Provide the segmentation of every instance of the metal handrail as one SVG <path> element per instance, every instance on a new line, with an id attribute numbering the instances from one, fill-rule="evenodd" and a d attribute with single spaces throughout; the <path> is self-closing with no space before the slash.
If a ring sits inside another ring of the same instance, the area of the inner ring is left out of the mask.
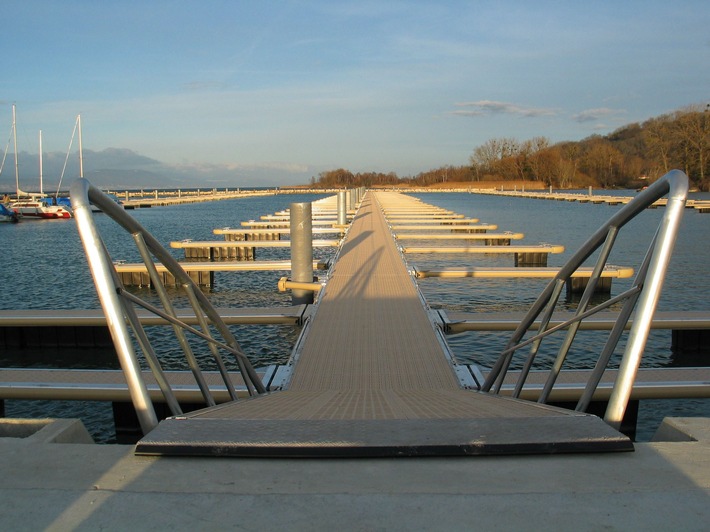
<path id="1" fill-rule="evenodd" d="M 117 203 L 82 177 L 72 184 L 70 194 L 78 229 L 96 288 L 143 433 L 147 433 L 157 426 L 158 422 L 146 385 L 141 376 L 141 369 L 131 338 L 135 339 L 159 386 L 173 415 L 182 414 L 181 408 L 164 375 L 159 359 L 136 313 L 135 304 L 165 319 L 170 323 L 207 405 L 215 405 L 214 400 L 190 345 L 186 332 L 206 342 L 232 400 L 237 400 L 237 394 L 219 350 L 224 351 L 234 356 L 249 394 L 255 395 L 266 391 L 258 375 L 234 336 L 209 301 L 179 264 L 161 244 Z M 97 207 L 131 235 L 146 266 L 152 283 L 163 307 L 159 308 L 124 290 L 123 286 L 94 221 L 91 204 Z M 177 284 L 187 296 L 199 326 L 192 326 L 179 319 L 156 267 L 154 258 L 175 277 Z M 213 331 L 219 336 L 214 338 Z"/>
<path id="2" fill-rule="evenodd" d="M 688 178 L 682 171 L 673 170 L 655 182 L 621 209 L 593 234 L 568 261 L 543 291 L 520 323 L 490 372 L 481 389 L 485 392 L 499 393 L 515 352 L 522 347 L 531 346 L 513 393 L 515 397 L 519 396 L 543 339 L 562 328 L 567 330 L 538 402 L 546 402 L 573 342 L 582 320 L 620 301 L 625 301 L 618 318 L 597 361 L 584 393 L 575 410 L 585 411 L 631 315 L 637 309 L 611 397 L 605 415 L 605 421 L 616 428 L 620 427 L 640 363 L 684 209 L 688 190 Z M 664 215 L 634 280 L 632 288 L 604 303 L 589 309 L 591 298 L 621 228 L 641 212 L 667 194 L 668 198 Z M 574 318 L 552 328 L 548 327 L 565 283 L 571 282 L 571 277 L 597 249 L 600 253 L 587 286 L 579 302 Z M 535 336 L 522 340 L 537 317 L 541 315 L 541 323 Z"/>

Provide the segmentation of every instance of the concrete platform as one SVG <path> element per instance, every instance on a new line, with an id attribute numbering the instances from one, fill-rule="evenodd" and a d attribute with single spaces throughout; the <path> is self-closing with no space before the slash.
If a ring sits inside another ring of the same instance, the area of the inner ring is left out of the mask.
<path id="1" fill-rule="evenodd" d="M 710 520 L 710 438 L 710 419 L 673 420 L 673 432 L 690 433 L 697 441 L 637 443 L 635 453 L 508 457 L 348 459 L 163 458 L 134 456 L 133 446 L 31 443 L 22 439 L 0 438 L 0 469 L 4 472 L 0 493 L 3 501 L 0 524 L 3 530 L 222 530 L 226 529 L 293 530 L 577 530 L 704 530 Z"/>

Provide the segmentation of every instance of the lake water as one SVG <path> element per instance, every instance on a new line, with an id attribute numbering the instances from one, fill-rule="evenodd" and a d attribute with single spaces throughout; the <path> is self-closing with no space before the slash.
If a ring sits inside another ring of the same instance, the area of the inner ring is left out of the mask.
<path id="1" fill-rule="evenodd" d="M 0 244 L 3 250 L 1 310 L 100 308 L 73 221 L 25 221 L 19 224 L 0 224 Z M 425 201 L 498 226 L 498 231 L 524 232 L 524 244 L 548 243 L 565 245 L 565 254 L 550 256 L 549 265 L 559 265 L 620 207 L 458 193 L 416 194 Z M 322 195 L 279 195 L 128 211 L 163 244 L 182 239 L 211 240 L 216 238 L 211 231 L 284 209 L 292 202 L 313 201 Z M 660 310 L 710 310 L 708 265 L 710 261 L 710 216 L 687 209 L 685 214 L 659 307 Z M 425 279 L 418 284 L 431 307 L 468 312 L 525 311 L 545 285 L 545 280 Z M 290 294 L 277 292 L 277 282 L 282 272 L 215 273 L 215 286 L 206 292 L 216 307 L 290 306 Z M 88 402 L 5 401 L 8 417 L 81 417 L 98 442 L 112 441 L 111 405 Z M 257 367 L 286 361 L 299 331 L 291 326 L 241 326 L 234 329 L 237 339 Z M 0 367 L 49 367 L 118 368 L 115 356 L 93 350 L 0 353 Z M 644 212 L 623 232 L 609 263 L 636 267 L 664 210 L 650 209 Z M 710 402 L 705 400 L 648 401 L 641 404 L 638 440 L 648 439 L 664 415 L 710 415 Z M 458 360 L 490 365 L 508 336 L 500 333 L 466 333 L 447 338 Z M 475 264 L 512 265 L 512 256 L 438 255 L 407 255 L 408 263 L 422 269 L 446 265 L 466 267 Z M 124 233 L 100 213 L 96 220 L 115 260 L 137 261 L 137 252 Z M 643 366 L 658 367 L 685 363 L 670 352 L 670 331 L 658 331 L 650 336 Z M 584 368 L 602 342 L 594 333 L 585 333 L 584 349 L 572 363 Z M 289 249 L 257 250 L 257 260 L 288 260 Z M 333 249 L 315 249 L 314 259 L 332 258 Z M 630 281 L 614 280 L 613 293 L 619 293 Z M 182 258 L 182 250 L 172 250 L 176 258 Z M 151 296 L 146 289 L 136 289 L 143 296 Z"/>

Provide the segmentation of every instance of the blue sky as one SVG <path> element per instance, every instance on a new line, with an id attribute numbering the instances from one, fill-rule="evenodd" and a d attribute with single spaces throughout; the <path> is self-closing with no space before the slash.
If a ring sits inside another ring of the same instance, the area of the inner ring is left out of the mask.
<path id="1" fill-rule="evenodd" d="M 444 165 L 465 165 L 474 148 L 492 137 L 548 137 L 551 141 L 576 140 L 691 105 L 710 102 L 710 9 L 705 1 L 452 1 L 281 1 L 73 1 L 9 0 L 3 3 L 0 48 L 3 52 L 3 74 L 0 80 L 0 133 L 10 130 L 12 102 L 17 104 L 20 149 L 37 154 L 37 130 L 43 129 L 45 151 L 66 151 L 76 115 L 82 114 L 84 149 L 99 152 L 108 148 L 129 150 L 180 171 L 194 172 L 196 182 L 216 174 L 237 182 L 258 175 L 270 185 L 300 182 L 324 170 L 341 167 L 356 171 L 393 171 L 404 177 Z"/>

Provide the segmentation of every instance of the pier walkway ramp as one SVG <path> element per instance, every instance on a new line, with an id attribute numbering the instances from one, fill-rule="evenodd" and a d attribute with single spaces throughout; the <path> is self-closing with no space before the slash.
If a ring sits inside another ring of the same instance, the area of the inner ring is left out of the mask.
<path id="1" fill-rule="evenodd" d="M 290 362 L 291 376 L 283 389 L 165 419 L 136 445 L 137 454 L 290 457 L 439 456 L 534 453 L 632 451 L 631 441 L 595 416 L 464 388 L 455 373 L 452 357 L 440 332 L 429 318 L 428 309 L 409 272 L 389 228 L 385 213 L 396 212 L 400 194 L 367 192 L 351 224 L 312 317 L 307 324 Z"/>

